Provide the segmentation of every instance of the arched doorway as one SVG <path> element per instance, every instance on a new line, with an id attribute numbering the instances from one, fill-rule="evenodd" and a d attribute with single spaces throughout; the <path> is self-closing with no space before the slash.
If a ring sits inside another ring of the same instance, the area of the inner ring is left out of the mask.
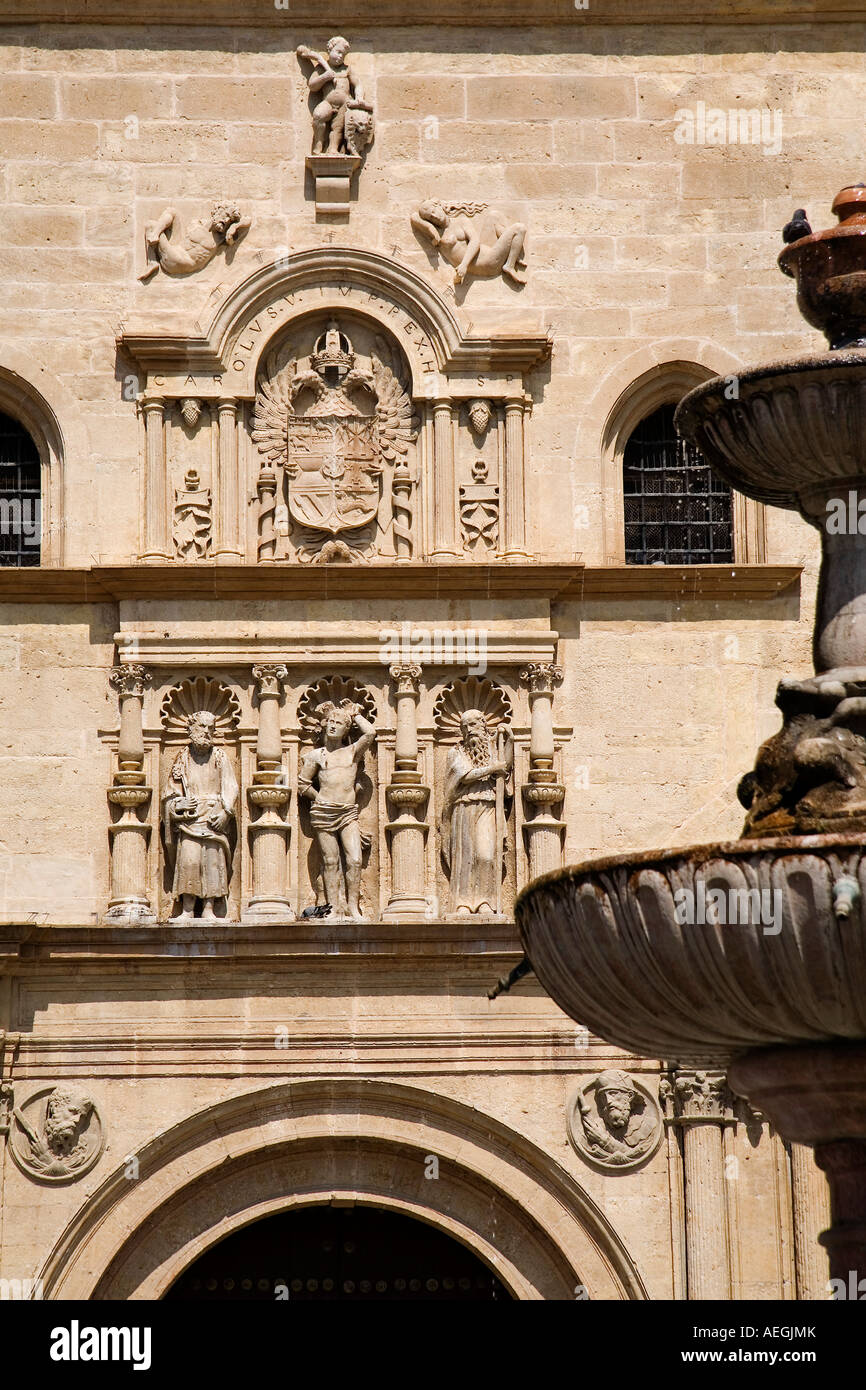
<path id="1" fill-rule="evenodd" d="M 381 1301 L 505 1301 L 513 1297 L 488 1266 L 463 1244 L 425 1222 L 394 1211 L 365 1205 L 337 1206 L 321 1204 L 277 1213 L 249 1224 L 208 1249 L 189 1266 L 163 1296 L 170 1301 Z"/>

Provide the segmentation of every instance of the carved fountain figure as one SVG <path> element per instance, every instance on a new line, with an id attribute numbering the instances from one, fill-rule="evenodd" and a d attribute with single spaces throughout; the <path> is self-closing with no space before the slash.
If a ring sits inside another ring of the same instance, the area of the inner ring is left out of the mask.
<path id="1" fill-rule="evenodd" d="M 749 497 L 797 511 L 822 534 L 822 558 L 814 640 L 814 675 L 781 681 L 777 696 L 783 728 L 764 744 L 738 792 L 748 814 L 740 841 L 603 859 L 540 877 L 523 892 L 515 909 L 528 959 L 545 988 L 567 1013 L 607 1041 L 648 1056 L 727 1067 L 730 1087 L 770 1119 L 784 1139 L 810 1146 L 829 1180 L 833 1226 L 822 1236 L 834 1279 L 866 1271 L 866 846 L 866 532 L 858 526 L 866 495 L 866 185 L 844 189 L 833 203 L 840 225 L 815 234 L 801 213 L 787 226 L 779 266 L 798 281 L 798 301 L 809 322 L 825 329 L 831 350 L 745 371 L 734 399 L 723 379 L 710 380 L 689 394 L 678 408 L 677 424 L 726 482 Z M 714 890 L 741 908 L 733 917 L 680 910 Z M 769 927 L 761 906 L 767 890 L 775 896 L 779 915 Z"/>

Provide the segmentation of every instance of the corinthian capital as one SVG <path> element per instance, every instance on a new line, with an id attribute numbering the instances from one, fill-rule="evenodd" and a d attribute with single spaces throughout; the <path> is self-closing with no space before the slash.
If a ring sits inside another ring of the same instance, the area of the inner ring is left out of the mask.
<path id="1" fill-rule="evenodd" d="M 561 667 L 553 663 L 532 663 L 521 669 L 519 678 L 528 686 L 530 694 L 547 694 L 552 695 L 555 687 L 561 684 L 563 679 L 563 671 Z"/>
<path id="2" fill-rule="evenodd" d="M 733 1098 L 726 1085 L 726 1075 L 722 1072 L 710 1072 L 683 1069 L 675 1071 L 672 1077 L 673 1099 L 676 1118 L 685 1123 L 704 1120 L 724 1121 L 730 1118 Z"/>
<path id="3" fill-rule="evenodd" d="M 109 674 L 110 685 L 116 690 L 121 698 L 130 696 L 143 697 L 144 689 L 151 677 L 148 668 L 142 664 L 130 663 L 112 668 Z"/>

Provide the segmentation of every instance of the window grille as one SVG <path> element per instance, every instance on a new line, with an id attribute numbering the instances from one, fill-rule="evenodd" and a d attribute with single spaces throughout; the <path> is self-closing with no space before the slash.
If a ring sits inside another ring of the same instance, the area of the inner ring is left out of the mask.
<path id="1" fill-rule="evenodd" d="M 634 564 L 707 564 L 733 562 L 732 490 L 716 476 L 697 449 L 677 435 L 674 425 L 674 404 L 660 406 L 636 427 L 626 445 L 623 459 L 625 540 L 626 563 Z"/>
<path id="2" fill-rule="evenodd" d="M 0 412 L 0 566 L 38 566 L 40 562 L 41 516 L 41 464 L 37 447 L 28 432 L 13 418 Z"/>

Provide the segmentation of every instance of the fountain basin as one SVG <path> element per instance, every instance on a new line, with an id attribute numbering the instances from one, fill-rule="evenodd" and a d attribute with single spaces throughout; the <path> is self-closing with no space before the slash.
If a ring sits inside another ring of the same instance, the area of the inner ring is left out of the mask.
<path id="1" fill-rule="evenodd" d="M 817 233 L 810 233 L 787 245 L 777 259 L 782 272 L 796 279 L 798 308 L 806 321 L 823 331 L 833 349 L 866 341 L 866 276 L 863 238 L 866 234 L 866 188 L 861 184 L 842 189 L 833 202 L 832 209 L 839 219 L 839 225 Z"/>
<path id="2" fill-rule="evenodd" d="M 600 859 L 549 874 L 530 884 L 517 899 L 516 916 L 526 954 L 543 987 L 565 1012 L 600 1037 L 638 1055 L 665 1058 L 715 1059 L 718 1063 L 756 1048 L 866 1038 L 866 937 L 861 913 L 866 887 L 866 842 L 854 833 L 743 840 Z M 726 921 L 714 920 L 712 889 L 724 895 Z M 733 903 L 739 920 L 731 921 Z"/>
<path id="3" fill-rule="evenodd" d="M 767 504 L 802 511 L 808 520 L 824 519 L 826 497 L 842 488 L 866 482 L 866 351 L 853 349 L 805 356 L 749 369 L 735 378 L 712 378 L 685 395 L 675 415 L 677 429 L 697 446 L 718 475 L 739 491 Z"/>

